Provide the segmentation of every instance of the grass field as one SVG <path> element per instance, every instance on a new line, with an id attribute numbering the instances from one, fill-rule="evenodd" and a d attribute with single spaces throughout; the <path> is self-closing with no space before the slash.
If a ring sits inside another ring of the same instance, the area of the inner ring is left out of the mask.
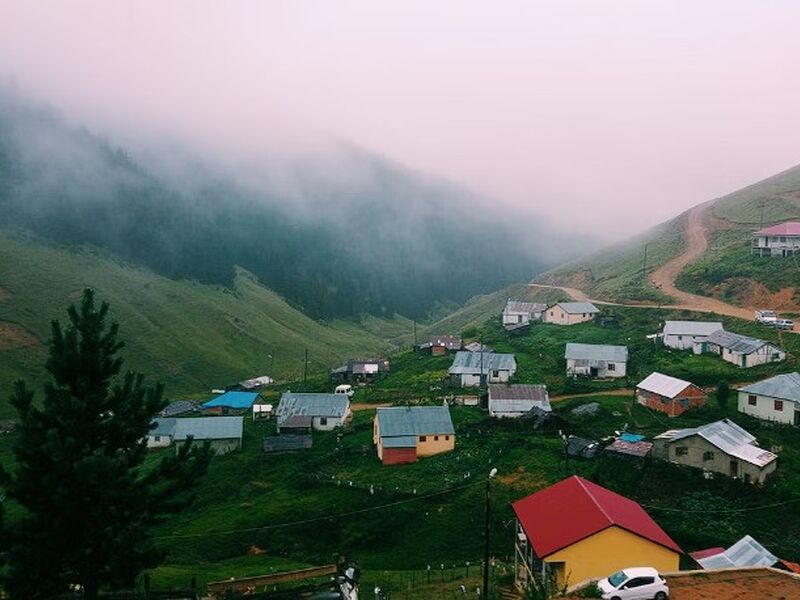
<path id="1" fill-rule="evenodd" d="M 167 384 L 167 394 L 175 397 L 204 396 L 213 388 L 269 372 L 283 378 L 296 378 L 302 373 L 304 350 L 309 349 L 310 371 L 326 371 L 337 359 L 379 352 L 392 345 L 391 339 L 411 332 L 411 324 L 403 319 L 368 319 L 365 324 L 339 321 L 322 324 L 305 316 L 242 271 L 231 289 L 163 278 L 145 270 L 132 267 L 88 249 L 73 250 L 47 245 L 24 235 L 0 230 L 0 399 L 8 398 L 12 381 L 21 377 L 41 384 L 50 319 L 66 319 L 66 307 L 79 299 L 83 287 L 90 286 L 97 290 L 98 298 L 110 302 L 113 318 L 120 322 L 127 368 L 137 369 Z M 8 403 L 1 401 L 0 418 L 8 416 Z"/>
<path id="2" fill-rule="evenodd" d="M 654 461 L 638 467 L 605 455 L 591 461 L 565 459 L 557 431 L 532 431 L 524 422 L 494 421 L 474 407 L 452 407 L 457 434 L 456 451 L 407 465 L 386 468 L 379 463 L 372 445 L 372 411 L 358 411 L 349 427 L 341 433 L 316 433 L 312 451 L 261 458 L 259 440 L 273 431 L 273 423 L 246 421 L 243 451 L 215 458 L 193 508 L 155 531 L 160 546 L 168 552 L 166 563 L 151 574 L 156 587 L 180 586 L 195 575 L 199 582 L 327 563 L 338 553 L 358 562 L 375 581 L 389 581 L 399 571 L 426 570 L 427 565 L 464 565 L 482 555 L 483 477 L 494 466 L 500 471 L 493 487 L 492 554 L 507 559 L 512 553 L 513 519 L 509 503 L 575 472 L 645 503 L 653 516 L 687 550 L 729 543 L 749 532 L 786 560 L 800 560 L 800 524 L 794 517 L 795 503 L 764 510 L 757 508 L 800 498 L 800 431 L 760 423 L 735 412 L 735 400 L 721 407 L 712 396 L 708 406 L 671 421 L 634 403 L 631 395 L 602 395 L 555 402 L 565 432 L 602 439 L 623 427 L 651 436 L 671 427 L 693 426 L 728 415 L 755 434 L 764 447 L 781 446 L 778 475 L 761 489 L 724 479 L 706 480 L 698 473 Z M 717 358 L 655 348 L 643 336 L 656 330 L 665 318 L 693 316 L 647 309 L 619 309 L 620 328 L 607 330 L 590 323 L 569 327 L 536 324 L 527 336 L 509 336 L 494 319 L 477 332 L 499 351 L 515 351 L 519 364 L 518 381 L 548 383 L 552 395 L 618 388 L 621 383 L 589 382 L 575 385 L 563 377 L 563 346 L 566 341 L 625 343 L 631 348 L 631 383 L 657 368 L 704 385 L 758 379 L 777 371 L 797 370 L 800 338 L 786 335 L 792 358 L 786 363 L 742 371 Z M 392 356 L 392 373 L 370 388 L 357 391 L 357 402 L 411 401 L 431 402 L 449 391 L 442 379 L 451 359 L 406 352 Z M 573 416 L 570 409 L 589 401 L 601 403 L 601 414 L 588 419 Z M 777 336 L 774 331 L 741 321 L 725 320 L 731 330 Z M 307 383 L 308 389 L 328 389 L 329 382 L 317 376 Z M 9 438 L 0 440 L 0 457 L 9 443 Z"/>

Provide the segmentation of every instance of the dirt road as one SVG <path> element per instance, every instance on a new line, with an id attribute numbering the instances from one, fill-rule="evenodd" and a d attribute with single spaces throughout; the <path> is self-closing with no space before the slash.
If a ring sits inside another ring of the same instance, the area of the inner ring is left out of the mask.
<path id="1" fill-rule="evenodd" d="M 559 289 L 565 292 L 575 301 L 588 301 L 600 305 L 675 309 L 718 314 L 749 320 L 753 320 L 755 307 L 738 307 L 716 299 L 690 293 L 677 288 L 674 281 L 684 268 L 704 254 L 708 248 L 708 229 L 706 224 L 708 205 L 703 203 L 690 211 L 685 233 L 686 249 L 682 254 L 669 261 L 654 271 L 650 278 L 654 286 L 675 300 L 674 304 L 619 303 L 592 299 L 584 292 L 574 288 L 532 283 L 528 286 L 550 289 Z M 794 333 L 800 332 L 800 323 L 796 323 Z"/>

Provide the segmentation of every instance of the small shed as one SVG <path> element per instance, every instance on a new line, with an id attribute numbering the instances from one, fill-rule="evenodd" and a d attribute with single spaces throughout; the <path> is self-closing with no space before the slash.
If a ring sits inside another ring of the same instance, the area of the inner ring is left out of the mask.
<path id="1" fill-rule="evenodd" d="M 636 397 L 638 403 L 649 408 L 666 414 L 671 417 L 675 417 L 692 408 L 702 406 L 706 403 L 707 397 L 704 391 L 690 382 L 659 373 L 655 371 L 636 386 Z"/>

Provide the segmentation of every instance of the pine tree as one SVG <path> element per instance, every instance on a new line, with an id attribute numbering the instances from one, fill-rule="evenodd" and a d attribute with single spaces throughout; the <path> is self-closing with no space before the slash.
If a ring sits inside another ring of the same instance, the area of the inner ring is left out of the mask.
<path id="1" fill-rule="evenodd" d="M 164 407 L 163 385 L 146 386 L 142 375 L 130 372 L 119 376 L 123 364 L 117 323 L 108 323 L 108 303 L 96 307 L 93 291 L 85 289 L 79 307 L 69 307 L 69 325 L 64 329 L 54 320 L 46 369 L 51 377 L 41 403 L 34 403 L 34 395 L 23 382 L 16 382 L 11 400 L 19 415 L 19 435 L 14 448 L 16 463 L 13 471 L 0 473 L 7 497 L 22 508 L 22 516 L 3 526 L 4 557 L 7 564 L 6 591 L 15 599 L 34 600 L 52 598 L 75 584 L 83 586 L 86 599 L 95 599 L 100 588 L 130 585 L 142 570 L 157 565 L 162 556 L 148 533 L 149 528 L 189 505 L 193 498 L 192 489 L 207 469 L 211 454 L 209 446 L 191 447 L 190 440 L 175 453 L 146 468 L 146 438 L 155 414 Z"/>

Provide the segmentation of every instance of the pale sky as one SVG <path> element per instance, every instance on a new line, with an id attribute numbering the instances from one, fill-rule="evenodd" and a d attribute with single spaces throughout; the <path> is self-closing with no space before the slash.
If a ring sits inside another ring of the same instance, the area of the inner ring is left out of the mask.
<path id="1" fill-rule="evenodd" d="M 466 0 L 238 1 L 0 0 L 0 77 L 63 110 L 70 118 L 114 135 L 178 136 L 229 161 L 233 155 L 248 161 L 264 152 L 305 152 L 319 139 L 342 138 L 413 167 L 467 186 L 534 220 L 538 214 L 605 237 L 622 237 L 670 217 L 689 206 L 724 194 L 800 162 L 800 2 L 793 0 L 585 0 L 471 2 Z"/>

